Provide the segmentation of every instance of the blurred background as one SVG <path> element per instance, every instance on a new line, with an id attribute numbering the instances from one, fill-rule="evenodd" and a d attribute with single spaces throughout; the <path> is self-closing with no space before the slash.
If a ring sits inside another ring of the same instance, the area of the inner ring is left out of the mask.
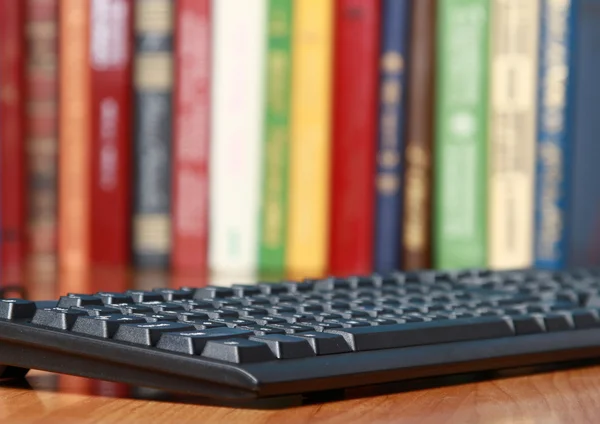
<path id="1" fill-rule="evenodd" d="M 0 254 L 1 286 L 12 295 L 26 288 L 34 298 L 50 298 L 68 292 L 121 291 L 131 287 L 194 286 L 391 272 L 395 270 L 484 268 L 505 269 L 536 267 L 552 269 L 600 265 L 600 122 L 597 104 L 600 98 L 600 0 L 0 0 Z"/>

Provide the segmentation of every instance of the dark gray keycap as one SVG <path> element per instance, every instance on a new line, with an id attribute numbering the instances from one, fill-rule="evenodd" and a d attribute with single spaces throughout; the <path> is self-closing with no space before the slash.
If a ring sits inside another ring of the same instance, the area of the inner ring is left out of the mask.
<path id="1" fill-rule="evenodd" d="M 203 330 L 181 332 L 167 333 L 163 334 L 157 344 L 157 348 L 193 355 L 200 355 L 208 341 L 215 340 L 242 339 L 247 338 L 255 334 L 251 331 L 233 328 L 222 327 L 218 328 Z"/>
<path id="2" fill-rule="evenodd" d="M 329 291 L 343 289 L 351 289 L 351 285 L 349 280 L 345 279 L 337 278 L 326 278 L 328 279 L 319 280 L 314 283 L 314 289 L 318 291 Z"/>
<path id="3" fill-rule="evenodd" d="M 208 287 L 199 288 L 195 291 L 194 295 L 194 299 L 206 299 L 225 298 L 234 296 L 234 290 L 228 287 L 210 286 L 206 286 Z"/>
<path id="4" fill-rule="evenodd" d="M 239 318 L 231 318 L 227 317 L 229 318 L 211 318 L 211 321 L 215 322 L 219 322 L 222 323 L 231 328 L 233 328 L 241 326 L 252 326 L 257 325 L 252 321 L 248 320 Z"/>
<path id="5" fill-rule="evenodd" d="M 316 321 L 322 322 L 322 321 L 334 319 L 341 319 L 342 315 L 337 313 L 327 312 L 321 312 L 313 315 Z"/>
<path id="6" fill-rule="evenodd" d="M 235 327 L 237 328 L 252 331 L 254 335 L 258 335 L 279 334 L 286 334 L 284 330 L 277 328 L 276 328 L 269 326 L 243 326 L 239 327 Z"/>
<path id="7" fill-rule="evenodd" d="M 266 307 L 272 304 L 269 298 L 269 297 L 264 296 L 260 295 L 262 296 L 254 296 L 247 298 L 244 299 L 242 303 L 246 306 L 253 306 Z"/>
<path id="8" fill-rule="evenodd" d="M 302 323 L 315 322 L 315 317 L 311 314 L 286 313 L 282 313 L 280 314 L 276 314 L 272 317 L 283 319 L 289 323 Z"/>
<path id="9" fill-rule="evenodd" d="M 276 295 L 286 293 L 288 293 L 288 287 L 280 283 L 260 283 L 256 285 L 261 291 L 263 294 L 268 295 Z"/>
<path id="10" fill-rule="evenodd" d="M 162 300 L 169 302 L 175 300 L 179 300 L 192 299 L 194 295 L 194 292 L 187 290 L 181 290 L 169 288 L 158 288 L 153 290 L 155 292 L 162 296 Z"/>
<path id="11" fill-rule="evenodd" d="M 299 333 L 294 336 L 306 339 L 316 355 L 324 355 L 344 353 L 350 352 L 351 350 L 345 339 L 341 335 L 321 332 L 305 332 L 303 333 Z"/>
<path id="12" fill-rule="evenodd" d="M 87 305 L 83 306 L 70 307 L 71 309 L 85 312 L 88 316 L 103 316 L 117 314 L 121 314 L 121 310 L 117 308 L 110 306 L 112 307 L 101 305 L 103 306 L 97 305 Z"/>
<path id="13" fill-rule="evenodd" d="M 220 309 L 228 307 L 239 307 L 243 306 L 245 298 L 241 297 L 229 297 L 231 298 L 226 298 L 214 299 L 212 302 L 215 309 Z"/>
<path id="14" fill-rule="evenodd" d="M 34 302 L 29 301 L 21 299 L 0 299 L 0 318 L 5 319 L 11 320 L 18 319 L 28 319 L 33 317 L 36 312 L 36 306 Z"/>
<path id="15" fill-rule="evenodd" d="M 181 305 L 185 310 L 190 311 L 197 309 L 217 309 L 211 300 L 191 300 L 185 299 L 187 300 L 175 300 L 170 303 Z"/>
<path id="16" fill-rule="evenodd" d="M 354 351 L 361 351 L 394 348 L 483 339 L 506 337 L 515 335 L 512 323 L 508 318 L 492 317 L 479 317 L 454 320 L 436 321 L 417 323 L 388 325 L 325 330 L 329 332 L 342 335 Z"/>
<path id="17" fill-rule="evenodd" d="M 184 306 L 180 303 L 165 302 L 157 301 L 152 301 L 148 302 L 143 302 L 136 305 L 147 307 L 151 309 L 157 313 L 165 311 L 183 311 L 185 310 Z"/>
<path id="18" fill-rule="evenodd" d="M 545 332 L 546 330 L 543 318 L 541 316 L 533 315 L 517 315 L 515 316 L 510 316 L 514 326 L 516 334 L 519 335 L 533 334 Z"/>
<path id="19" fill-rule="evenodd" d="M 263 362 L 276 359 L 269 347 L 264 343 L 252 340 L 237 339 L 231 340 L 211 340 L 207 342 L 202 352 L 202 356 L 227 362 L 236 363 L 244 363 Z"/>
<path id="20" fill-rule="evenodd" d="M 196 330 L 214 329 L 217 328 L 229 328 L 226 324 L 222 322 L 218 322 L 210 320 L 205 320 L 207 321 L 203 321 L 189 322 L 189 324 L 193 325 Z"/>
<path id="21" fill-rule="evenodd" d="M 57 308 L 48 308 L 38 309 L 33 317 L 32 322 L 33 324 L 55 328 L 65 330 L 70 330 L 79 316 L 87 316 L 86 312 L 76 310 L 56 307 Z"/>
<path id="22" fill-rule="evenodd" d="M 126 324 L 120 325 L 113 339 L 148 346 L 155 346 L 162 334 L 170 332 L 180 332 L 194 330 L 196 329 L 192 325 L 175 322 L 170 322 L 158 321 L 154 323 L 136 324 Z"/>
<path id="23" fill-rule="evenodd" d="M 134 301 L 136 303 L 155 301 L 161 302 L 164 300 L 161 294 L 153 291 L 133 290 L 128 290 L 125 294 L 130 296 Z"/>
<path id="24" fill-rule="evenodd" d="M 292 324 L 286 323 L 288 324 L 273 324 L 269 326 L 272 327 L 284 330 L 287 334 L 293 334 L 297 333 L 310 331 L 314 331 L 315 330 L 311 327 L 307 325 L 296 324 Z"/>
<path id="25" fill-rule="evenodd" d="M 283 323 L 288 322 L 282 318 L 280 318 L 273 316 L 260 316 L 258 317 L 244 317 L 243 319 L 254 322 L 255 323 L 262 326 L 267 325 L 279 323 Z"/>
<path id="26" fill-rule="evenodd" d="M 140 317 L 114 314 L 116 315 L 94 316 L 82 316 L 77 318 L 72 328 L 73 332 L 105 338 L 113 337 L 120 325 L 127 324 L 145 323 L 146 321 Z"/>
<path id="27" fill-rule="evenodd" d="M 201 322 L 209 320 L 209 316 L 205 313 L 199 312 L 193 312 L 188 311 L 184 312 L 180 312 L 176 314 L 177 318 L 179 321 L 188 322 Z"/>
<path id="28" fill-rule="evenodd" d="M 178 320 L 176 312 L 172 314 L 166 313 L 144 313 L 142 314 L 133 314 L 133 316 L 137 316 L 142 318 L 146 320 L 146 322 L 152 323 L 160 321 L 169 321 L 174 322 Z"/>
<path id="29" fill-rule="evenodd" d="M 296 313 L 296 308 L 290 305 L 274 305 L 270 307 L 266 307 L 267 310 L 269 314 L 274 315 L 288 314 L 292 314 Z"/>
<path id="30" fill-rule="evenodd" d="M 315 356 L 315 353 L 306 339 L 283 334 L 266 334 L 268 335 L 251 336 L 250 340 L 262 342 L 267 345 L 278 359 L 294 359 Z"/>
<path id="31" fill-rule="evenodd" d="M 578 309 L 570 311 L 574 324 L 577 329 L 582 329 L 595 328 L 600 326 L 600 321 L 598 311 L 595 310 Z"/>
<path id="32" fill-rule="evenodd" d="M 288 282 L 283 282 L 282 284 L 287 287 L 289 292 L 292 293 L 304 293 L 312 291 L 314 286 L 314 283 L 310 281 L 298 282 L 286 281 Z"/>
<path id="33" fill-rule="evenodd" d="M 312 327 L 315 331 L 322 332 L 328 329 L 343 328 L 341 324 L 329 322 L 315 322 L 311 323 L 305 323 L 305 325 Z"/>
<path id="34" fill-rule="evenodd" d="M 245 306 L 247 307 L 242 307 L 237 309 L 240 317 L 260 317 L 268 315 L 268 311 L 264 308 L 256 307 L 251 307 Z"/>
<path id="35" fill-rule="evenodd" d="M 66 296 L 61 296 L 58 303 L 57 307 L 68 308 L 74 306 L 97 305 L 102 305 L 104 304 L 101 298 L 97 296 L 78 294 L 70 294 Z"/>
<path id="36" fill-rule="evenodd" d="M 113 292 L 99 292 L 94 296 L 100 297 L 103 303 L 107 305 L 113 304 L 134 303 L 134 301 L 132 297 L 128 295 L 123 293 Z"/>
<path id="37" fill-rule="evenodd" d="M 234 309 L 212 309 L 214 310 L 206 309 L 193 309 L 194 312 L 204 313 L 208 315 L 211 319 L 220 318 L 239 318 L 239 313 Z"/>
<path id="38" fill-rule="evenodd" d="M 572 318 L 570 314 L 566 313 L 555 312 L 544 315 L 544 320 L 545 326 L 548 332 L 561 331 L 565 331 L 574 329 L 575 325 Z"/>
<path id="39" fill-rule="evenodd" d="M 251 296 L 256 295 L 262 293 L 260 289 L 257 286 L 253 285 L 237 284 L 233 284 L 231 287 L 234 293 L 234 296 L 244 297 L 247 296 Z"/>
<path id="40" fill-rule="evenodd" d="M 356 320 L 357 319 L 347 319 L 341 318 L 343 319 L 339 319 L 327 320 L 323 322 L 333 324 L 338 324 L 342 326 L 344 328 L 349 328 L 360 327 L 371 326 L 368 322 Z"/>
<path id="41" fill-rule="evenodd" d="M 125 303 L 121 304 L 114 304 L 113 302 L 110 306 L 119 310 L 123 314 L 131 314 L 146 313 L 150 313 L 154 312 L 153 308 L 139 304 L 129 304 Z"/>

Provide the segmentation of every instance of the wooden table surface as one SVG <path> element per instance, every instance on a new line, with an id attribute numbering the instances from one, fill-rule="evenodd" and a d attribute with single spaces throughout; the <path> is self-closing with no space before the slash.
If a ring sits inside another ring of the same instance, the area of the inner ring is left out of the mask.
<path id="1" fill-rule="evenodd" d="M 130 388 L 123 385 L 37 371 L 30 372 L 26 381 L 0 382 L 0 423 L 206 423 L 242 422 L 246 424 L 269 422 L 289 424 L 302 422 L 321 423 L 430 423 L 434 424 L 509 423 L 527 424 L 538 423 L 600 423 L 600 365 L 574 369 L 500 378 L 482 381 L 469 380 L 443 385 L 438 381 L 417 382 L 394 387 L 375 388 L 347 393 L 345 398 L 326 402 L 318 398 L 307 402 L 297 398 L 278 399 L 256 404 L 232 406 L 212 403 L 205 399 L 177 397 L 154 391 Z M 140 288 L 191 285 L 198 280 L 192 277 L 175 278 L 158 273 L 146 274 L 95 270 L 91 272 L 70 272 L 62 275 L 55 282 L 46 274 L 29 276 L 27 287 L 31 299 L 50 299 L 67 292 L 123 291 L 130 287 Z"/>
<path id="2" fill-rule="evenodd" d="M 600 366 L 438 387 L 416 389 L 403 392 L 377 394 L 319 403 L 302 404 L 299 400 L 289 399 L 278 400 L 262 405 L 243 405 L 235 407 L 212 404 L 205 400 L 194 398 L 163 397 L 160 393 L 147 390 L 132 396 L 126 387 L 108 383 L 103 387 L 91 380 L 32 371 L 26 383 L 1 383 L 0 388 L 0 423 L 230 423 L 332 423 L 430 423 L 434 424 L 507 423 L 531 424 L 536 423 L 598 423 L 600 419 Z"/>

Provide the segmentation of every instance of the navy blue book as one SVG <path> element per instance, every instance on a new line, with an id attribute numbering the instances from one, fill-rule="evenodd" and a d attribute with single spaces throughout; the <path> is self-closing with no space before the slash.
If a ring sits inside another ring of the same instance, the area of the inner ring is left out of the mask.
<path id="1" fill-rule="evenodd" d="M 542 0 L 542 11 L 540 49 L 537 173 L 536 194 L 535 267 L 553 269 L 600 265 L 600 139 L 600 120 L 596 113 L 600 99 L 600 86 L 597 79 L 600 74 L 600 0 Z"/>
<path id="2" fill-rule="evenodd" d="M 375 235 L 374 271 L 379 272 L 387 272 L 400 268 L 400 260 L 402 209 L 402 186 L 401 175 L 404 138 L 405 93 L 405 62 L 407 57 L 410 16 L 409 9 L 410 0 L 382 0 L 382 20 L 380 70 L 380 98 L 378 148 L 377 157 Z"/>

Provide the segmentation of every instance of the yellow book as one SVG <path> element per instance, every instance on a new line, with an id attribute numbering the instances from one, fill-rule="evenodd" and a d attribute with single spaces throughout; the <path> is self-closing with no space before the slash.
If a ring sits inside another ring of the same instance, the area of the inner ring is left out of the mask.
<path id="1" fill-rule="evenodd" d="M 294 4 L 293 17 L 292 60 L 292 79 L 289 196 L 288 228 L 286 252 L 286 266 L 289 278 L 316 277 L 322 276 L 326 271 L 327 266 L 329 194 L 330 143 L 331 65 L 332 61 L 333 25 L 333 0 L 296 0 Z"/>

